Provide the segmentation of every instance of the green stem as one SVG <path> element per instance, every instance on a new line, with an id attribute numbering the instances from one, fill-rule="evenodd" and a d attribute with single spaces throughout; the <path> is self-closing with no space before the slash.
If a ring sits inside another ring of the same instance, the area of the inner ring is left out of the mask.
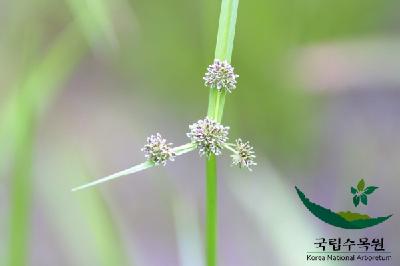
<path id="1" fill-rule="evenodd" d="M 216 160 L 215 155 L 210 155 L 206 162 L 206 173 L 207 171 L 206 180 L 206 204 L 207 208 L 206 229 L 206 256 L 207 266 L 215 266 L 217 261 L 217 217 L 217 173 Z"/>
<path id="2" fill-rule="evenodd" d="M 206 249 L 205 247 L 206 253 L 207 266 L 217 266 L 217 217 L 217 205 L 218 201 L 217 196 L 217 161 L 215 155 L 212 155 L 206 159 Z M 222 0 L 220 13 L 219 24 L 215 54 L 216 59 L 231 61 L 235 31 L 235 27 L 237 15 L 237 11 L 239 0 Z M 225 101 L 226 91 L 218 92 L 218 89 L 210 89 L 208 110 L 206 115 L 210 118 L 221 123 Z"/>

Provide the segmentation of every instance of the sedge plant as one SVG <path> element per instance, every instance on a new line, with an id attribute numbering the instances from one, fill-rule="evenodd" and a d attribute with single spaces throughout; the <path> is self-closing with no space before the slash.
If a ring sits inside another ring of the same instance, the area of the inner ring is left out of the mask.
<path id="1" fill-rule="evenodd" d="M 251 167 L 256 165 L 253 147 L 249 143 L 239 138 L 232 143 L 228 142 L 229 128 L 221 123 L 226 96 L 235 90 L 238 76 L 231 64 L 231 58 L 235 33 L 235 27 L 239 0 L 222 0 L 214 62 L 209 65 L 203 78 L 205 86 L 209 88 L 209 99 L 207 116 L 188 126 L 190 131 L 185 135 L 190 139 L 188 143 L 175 147 L 170 143 L 159 133 L 149 136 L 142 150 L 147 160 L 141 163 L 129 168 L 72 189 L 72 191 L 76 191 L 91 187 L 124 176 L 142 171 L 155 166 L 165 166 L 168 161 L 174 161 L 176 157 L 198 149 L 200 156 L 205 156 L 206 166 L 206 226 L 205 247 L 207 266 L 217 266 L 217 156 L 221 155 L 224 149 L 231 152 L 232 164 L 242 168 L 246 168 L 251 171 Z"/>

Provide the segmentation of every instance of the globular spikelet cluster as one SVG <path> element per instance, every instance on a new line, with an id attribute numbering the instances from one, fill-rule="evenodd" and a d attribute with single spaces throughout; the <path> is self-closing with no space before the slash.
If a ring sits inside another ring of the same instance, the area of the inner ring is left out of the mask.
<path id="1" fill-rule="evenodd" d="M 236 140 L 235 148 L 234 149 L 235 151 L 233 155 L 231 155 L 233 163 L 231 164 L 239 166 L 240 168 L 247 167 L 251 172 L 252 170 L 250 167 L 258 164 L 253 160 L 256 158 L 255 153 L 253 147 L 248 143 L 250 142 L 243 142 L 240 138 Z"/>
<path id="2" fill-rule="evenodd" d="M 220 91 L 224 89 L 229 92 L 236 88 L 237 83 L 236 78 L 240 76 L 234 73 L 234 69 L 226 60 L 222 61 L 216 58 L 213 63 L 214 64 L 209 65 L 205 74 L 203 78 L 205 82 L 205 86 L 212 88 L 215 88 Z"/>
<path id="3" fill-rule="evenodd" d="M 196 144 L 199 149 L 200 155 L 210 156 L 211 154 L 220 155 L 224 144 L 225 144 L 228 138 L 229 127 L 225 127 L 219 123 L 207 117 L 204 119 L 202 119 L 195 123 L 189 126 L 190 132 L 186 134 L 191 140 L 192 142 Z"/>
<path id="4" fill-rule="evenodd" d="M 228 139 L 229 127 L 225 126 L 209 117 L 205 117 L 190 125 L 187 135 L 190 138 L 193 149 L 198 147 L 200 156 L 205 155 L 208 157 L 212 154 L 217 156 L 221 154 L 223 149 L 225 148 L 231 151 L 232 164 L 242 168 L 248 168 L 251 172 L 251 166 L 256 165 L 255 160 L 255 155 L 253 147 L 247 142 L 242 141 L 242 139 L 238 139 L 233 143 L 227 143 Z M 219 93 L 223 90 L 230 92 L 236 88 L 236 79 L 238 75 L 234 73 L 234 69 L 226 60 L 222 61 L 215 58 L 213 64 L 209 65 L 204 77 L 205 85 L 213 89 L 217 89 Z M 165 139 L 158 133 L 147 138 L 147 142 L 142 150 L 145 154 L 145 157 L 156 165 L 165 165 L 168 160 L 173 161 L 176 155 L 171 143 L 167 143 Z"/>
<path id="5" fill-rule="evenodd" d="M 200 155 L 210 156 L 211 154 L 220 155 L 224 147 L 233 152 L 232 156 L 232 164 L 240 167 L 241 168 L 246 167 L 251 171 L 250 166 L 257 165 L 254 160 L 256 156 L 253 147 L 248 142 L 243 142 L 240 138 L 235 141 L 235 144 L 227 143 L 228 138 L 229 128 L 224 126 L 217 122 L 207 117 L 189 126 L 190 132 L 186 134 L 199 149 Z"/>
<path id="6" fill-rule="evenodd" d="M 155 135 L 151 135 L 151 136 L 147 138 L 147 142 L 143 148 L 142 147 L 142 151 L 145 153 L 145 157 L 156 165 L 160 164 L 165 165 L 168 160 L 174 161 L 174 157 L 176 156 L 172 149 L 172 143 L 167 143 L 165 139 L 161 136 L 162 135 L 158 133 Z"/>
<path id="7" fill-rule="evenodd" d="M 198 148 L 200 156 L 205 155 L 208 157 L 212 154 L 217 156 L 221 154 L 223 149 L 225 148 L 231 151 L 232 165 L 236 165 L 240 168 L 246 168 L 252 172 L 251 166 L 258 165 L 255 161 L 256 156 L 253 147 L 247 142 L 242 141 L 240 138 L 235 140 L 235 143 L 227 143 L 228 139 L 229 127 L 223 125 L 208 117 L 197 121 L 189 126 L 190 132 L 187 133 L 188 138 L 189 137 L 194 148 Z M 165 165 L 168 160 L 173 161 L 177 155 L 172 147 L 172 143 L 169 143 L 158 133 L 147 138 L 147 142 L 141 150 L 145 153 L 145 157 L 156 165 Z"/>

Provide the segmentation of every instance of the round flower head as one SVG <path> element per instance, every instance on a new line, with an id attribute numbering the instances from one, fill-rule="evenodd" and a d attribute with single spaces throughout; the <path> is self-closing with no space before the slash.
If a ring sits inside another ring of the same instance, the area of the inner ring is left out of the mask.
<path id="1" fill-rule="evenodd" d="M 203 78 L 206 86 L 211 88 L 215 88 L 219 90 L 225 89 L 229 92 L 236 88 L 236 84 L 237 82 L 235 78 L 240 77 L 234 73 L 234 69 L 226 60 L 222 61 L 218 59 L 215 59 L 213 64 L 209 65 L 205 74 Z"/>
<path id="2" fill-rule="evenodd" d="M 197 144 L 200 150 L 199 151 L 200 155 L 204 155 L 209 156 L 212 154 L 218 155 L 221 154 L 222 146 L 228 140 L 228 135 L 229 127 L 225 127 L 219 123 L 207 117 L 203 120 L 201 120 L 189 126 L 190 131 L 187 135 L 193 143 Z"/>
<path id="3" fill-rule="evenodd" d="M 143 148 L 141 150 L 145 153 L 145 157 L 156 165 L 163 164 L 161 165 L 166 165 L 167 160 L 169 160 L 173 161 L 176 154 L 172 151 L 172 143 L 166 143 L 166 139 L 162 138 L 161 134 L 157 133 L 156 135 L 151 135 L 151 136 L 147 138 L 147 142 Z"/>
<path id="4" fill-rule="evenodd" d="M 233 161 L 232 164 L 234 165 L 238 165 L 241 169 L 242 167 L 246 167 L 251 171 L 253 170 L 249 167 L 253 165 L 257 165 L 257 164 L 254 160 L 255 157 L 253 147 L 251 146 L 250 145 L 248 141 L 244 143 L 241 139 L 237 139 L 236 141 L 235 150 L 235 154 L 231 155 Z"/>

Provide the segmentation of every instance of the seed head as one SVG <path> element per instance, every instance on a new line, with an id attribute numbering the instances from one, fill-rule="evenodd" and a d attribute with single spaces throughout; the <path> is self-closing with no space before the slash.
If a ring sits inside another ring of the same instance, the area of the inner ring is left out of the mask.
<path id="1" fill-rule="evenodd" d="M 203 78 L 205 82 L 205 86 L 212 88 L 215 88 L 220 91 L 223 89 L 225 89 L 229 92 L 236 88 L 236 82 L 237 84 L 236 78 L 240 76 L 234 73 L 234 69 L 226 60 L 222 61 L 218 59 L 215 59 L 213 64 L 209 65 L 205 74 Z"/>
<path id="2" fill-rule="evenodd" d="M 147 138 L 147 142 L 145 145 L 141 150 L 145 153 L 145 157 L 156 165 L 163 164 L 161 165 L 166 165 L 167 160 L 169 160 L 174 161 L 174 157 L 177 155 L 172 151 L 172 143 L 166 143 L 166 139 L 162 138 L 161 134 L 157 133 L 156 135 L 151 135 L 151 136 Z"/>
<path id="3" fill-rule="evenodd" d="M 222 147 L 224 143 L 228 140 L 228 135 L 229 127 L 225 127 L 219 123 L 207 117 L 203 120 L 201 120 L 189 126 L 190 132 L 186 134 L 191 140 L 194 143 L 199 147 L 199 151 L 200 155 L 204 155 L 209 156 L 212 154 L 218 155 L 221 154 Z"/>
<path id="4" fill-rule="evenodd" d="M 232 159 L 232 163 L 233 165 L 237 165 L 241 168 L 243 167 L 247 167 L 251 172 L 252 170 L 249 166 L 256 165 L 258 164 L 254 161 L 255 156 L 254 153 L 255 153 L 252 146 L 250 146 L 249 142 L 243 142 L 240 138 L 236 140 L 235 150 L 237 151 L 232 155 L 231 154 Z"/>

